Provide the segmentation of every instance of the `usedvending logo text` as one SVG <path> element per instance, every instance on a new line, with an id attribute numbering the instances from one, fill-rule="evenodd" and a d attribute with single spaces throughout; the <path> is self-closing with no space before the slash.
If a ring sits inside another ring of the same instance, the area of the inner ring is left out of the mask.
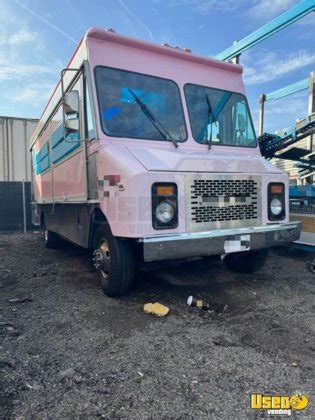
<path id="1" fill-rule="evenodd" d="M 268 415 L 277 415 L 292 416 L 292 410 L 302 410 L 306 409 L 309 404 L 309 400 L 307 396 L 302 394 L 296 394 L 292 396 L 276 395 L 273 396 L 260 394 L 251 394 L 251 408 L 255 410 L 266 410 Z"/>

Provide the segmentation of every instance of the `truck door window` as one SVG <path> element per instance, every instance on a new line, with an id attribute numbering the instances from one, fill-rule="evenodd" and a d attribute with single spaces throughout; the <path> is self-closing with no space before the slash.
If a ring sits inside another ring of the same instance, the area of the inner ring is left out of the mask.
<path id="1" fill-rule="evenodd" d="M 222 145 L 244 147 L 256 147 L 257 143 L 253 126 L 247 102 L 245 98 L 242 94 L 196 85 L 190 84 L 186 84 L 184 89 L 193 136 L 197 142 L 207 144 L 210 140 L 213 144 Z"/>
<path id="2" fill-rule="evenodd" d="M 114 137 L 137 138 L 142 139 L 167 141 L 167 133 L 178 142 L 186 140 L 187 134 L 179 89 L 173 81 L 132 72 L 99 66 L 95 70 L 96 85 L 102 129 L 108 135 Z"/>

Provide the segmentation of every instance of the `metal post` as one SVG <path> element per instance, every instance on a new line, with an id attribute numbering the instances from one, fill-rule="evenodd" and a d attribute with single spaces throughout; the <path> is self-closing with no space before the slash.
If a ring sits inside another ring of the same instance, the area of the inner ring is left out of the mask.
<path id="1" fill-rule="evenodd" d="M 309 105 L 308 110 L 309 115 L 310 115 L 315 112 L 315 72 L 311 72 L 310 76 L 309 93 Z M 315 139 L 315 135 L 313 132 L 310 136 L 310 143 L 309 148 L 311 152 L 315 152 L 315 145 L 314 147 Z M 309 183 L 313 185 L 315 179 L 314 175 L 309 178 Z"/>
<path id="2" fill-rule="evenodd" d="M 25 179 L 28 180 L 28 162 L 29 154 L 28 156 L 27 133 L 27 120 L 23 120 L 24 132 L 24 139 L 25 157 Z"/>
<path id="3" fill-rule="evenodd" d="M 9 180 L 14 181 L 15 179 L 15 175 L 14 148 L 13 126 L 14 121 L 13 120 L 13 119 L 8 120 L 8 121 L 10 124 L 10 142 L 8 136 L 9 146 L 8 150 L 9 152 L 9 159 L 11 163 L 10 167 L 9 168 Z M 10 170 L 11 168 L 11 172 Z"/>
<path id="4" fill-rule="evenodd" d="M 236 56 L 231 59 L 231 62 L 234 64 L 240 64 L 240 58 L 241 54 L 240 54 Z"/>
<path id="5" fill-rule="evenodd" d="M 260 137 L 263 134 L 264 130 L 264 113 L 265 101 L 266 97 L 265 94 L 261 94 L 259 100 L 259 116 L 258 129 L 258 133 Z"/>
<path id="6" fill-rule="evenodd" d="M 298 20 L 315 10 L 315 5 L 314 0 L 302 0 L 286 11 L 252 33 L 226 49 L 216 56 L 217 59 L 222 60 L 229 60 L 250 48 L 254 45 L 260 42 Z"/>
<path id="7" fill-rule="evenodd" d="M 1 144 L 0 145 L 0 151 L 2 148 L 2 155 L 3 161 L 2 163 L 3 167 L 2 174 L 0 174 L 0 180 L 3 181 L 5 180 L 5 168 L 6 164 L 5 159 L 5 127 L 5 119 L 1 118 L 0 119 L 0 123 L 2 135 L 2 139 L 3 143 Z"/>
<path id="8" fill-rule="evenodd" d="M 8 118 L 5 119 L 6 126 L 6 130 L 4 150 L 5 159 L 6 163 L 5 170 L 5 176 L 4 180 L 7 181 L 11 180 L 10 179 L 10 163 L 9 158 L 10 154 L 9 147 L 9 130 L 8 126 L 9 122 Z"/>
<path id="9" fill-rule="evenodd" d="M 313 113 L 315 113 L 315 72 L 311 72 L 309 82 L 309 115 L 311 115 Z"/>
<path id="10" fill-rule="evenodd" d="M 23 230 L 25 234 L 27 232 L 26 219 L 26 202 L 25 185 L 25 180 L 23 180 L 22 183 L 22 187 L 23 205 Z"/>
<path id="11" fill-rule="evenodd" d="M 231 58 L 231 62 L 235 64 L 239 64 L 240 62 L 240 55 L 242 54 L 239 54 L 235 55 L 235 56 Z M 238 42 L 238 40 L 237 40 L 233 42 L 234 47 Z"/>

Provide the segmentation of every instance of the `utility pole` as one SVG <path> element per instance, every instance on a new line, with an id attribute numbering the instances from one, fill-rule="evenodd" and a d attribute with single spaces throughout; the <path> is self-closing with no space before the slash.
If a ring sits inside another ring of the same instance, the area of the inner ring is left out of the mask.
<path id="1" fill-rule="evenodd" d="M 259 114 L 258 131 L 258 135 L 261 136 L 263 134 L 264 130 L 264 113 L 265 101 L 266 97 L 265 94 L 261 94 L 259 100 Z"/>
<path id="2" fill-rule="evenodd" d="M 312 115 L 315 111 L 315 72 L 311 72 L 310 76 L 309 91 L 309 105 L 308 110 L 309 115 Z M 315 152 L 315 135 L 313 132 L 310 136 L 310 141 L 309 148 L 311 152 Z M 314 175 L 309 178 L 309 180 L 310 184 L 314 184 Z"/>
<path id="3" fill-rule="evenodd" d="M 313 113 L 315 113 L 315 72 L 311 72 L 310 76 L 309 87 L 309 105 L 308 112 L 310 116 Z"/>

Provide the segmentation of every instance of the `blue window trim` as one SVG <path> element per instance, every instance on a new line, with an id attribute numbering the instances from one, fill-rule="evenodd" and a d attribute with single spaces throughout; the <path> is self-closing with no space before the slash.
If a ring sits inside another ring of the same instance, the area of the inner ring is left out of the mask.
<path id="1" fill-rule="evenodd" d="M 52 156 L 52 163 L 54 164 L 58 163 L 75 150 L 80 147 L 81 143 L 80 138 L 80 133 L 73 133 L 67 134 L 64 138 L 64 132 L 63 125 L 60 125 L 55 131 L 52 135 L 51 140 Z"/>
<path id="2" fill-rule="evenodd" d="M 47 141 L 41 148 L 38 153 L 34 155 L 34 163 L 36 175 L 39 175 L 46 171 L 46 170 L 50 168 L 50 159 L 49 148 L 49 144 Z"/>
<path id="3" fill-rule="evenodd" d="M 69 134 L 64 137 L 63 125 L 60 125 L 52 135 L 51 140 L 51 154 L 49 148 L 49 142 L 47 142 L 40 148 L 39 152 L 33 155 L 33 162 L 35 170 L 36 175 L 40 175 L 49 169 L 50 169 L 51 163 L 55 164 L 58 163 L 74 151 L 79 148 L 81 144 L 80 137 L 80 133 L 73 133 Z"/>

